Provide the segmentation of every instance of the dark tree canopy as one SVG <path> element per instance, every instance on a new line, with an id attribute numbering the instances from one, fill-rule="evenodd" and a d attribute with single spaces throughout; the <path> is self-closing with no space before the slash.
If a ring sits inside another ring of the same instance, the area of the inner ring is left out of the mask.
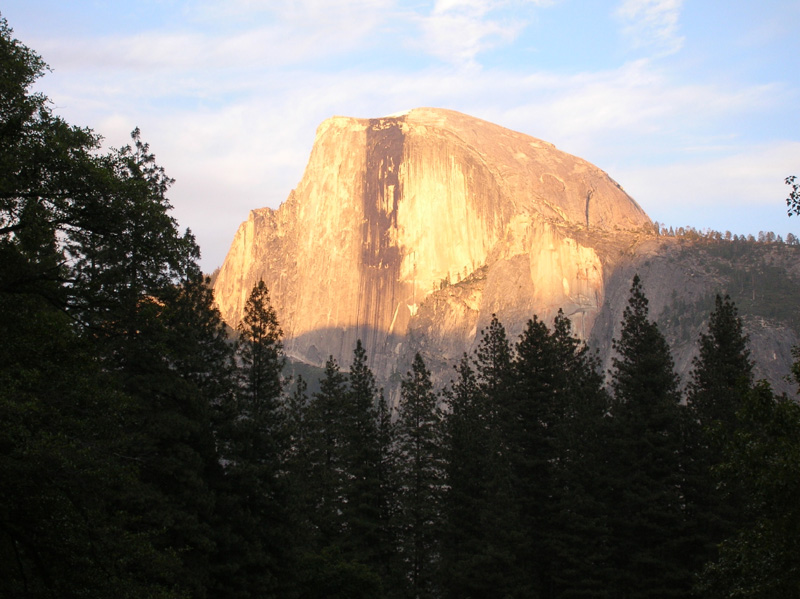
<path id="1" fill-rule="evenodd" d="M 242 397 L 239 413 L 246 417 L 257 419 L 263 412 L 277 412 L 278 403 L 282 390 L 282 371 L 285 363 L 282 341 L 282 332 L 274 309 L 271 304 L 268 290 L 264 281 L 260 280 L 254 287 L 245 305 L 243 318 L 238 328 L 237 356 L 241 362 L 243 378 L 240 389 Z"/>
<path id="2" fill-rule="evenodd" d="M 0 438 L 2 479 L 14 492 L 2 498 L 2 513 L 17 515 L 0 523 L 3 583 L 10 596 L 174 596 L 205 593 L 212 537 L 213 479 L 218 473 L 210 401 L 226 395 L 207 374 L 224 385 L 227 354 L 219 340 L 219 322 L 203 289 L 196 258 L 200 254 L 190 234 L 179 234 L 165 195 L 170 182 L 135 130 L 134 146 L 99 154 L 99 137 L 87 129 L 72 127 L 51 113 L 46 97 L 28 90 L 46 68 L 40 57 L 16 40 L 5 21 L 0 21 L 0 270 L 0 298 L 5 358 L 0 366 Z"/>
<path id="3" fill-rule="evenodd" d="M 721 482 L 729 484 L 733 481 L 742 492 L 742 515 L 740 527 L 721 542 L 718 557 L 707 564 L 700 578 L 699 590 L 705 597 L 718 598 L 735 596 L 756 599 L 771 597 L 800 597 L 800 568 L 797 557 L 800 546 L 800 506 L 797 499 L 800 488 L 800 405 L 785 397 L 776 397 L 766 383 L 761 381 L 747 394 L 737 414 L 737 429 L 727 443 L 718 472 Z"/>
<path id="4" fill-rule="evenodd" d="M 618 356 L 613 361 L 611 389 L 614 397 L 608 447 L 609 471 L 609 494 L 610 558 L 613 586 L 625 597 L 686 596 L 691 587 L 692 572 L 686 563 L 682 545 L 686 524 L 682 506 L 684 502 L 681 461 L 684 442 L 678 382 L 667 343 L 656 325 L 648 319 L 648 304 L 639 277 L 634 276 L 628 305 L 624 312 L 620 336 L 613 344 Z"/>
<path id="5" fill-rule="evenodd" d="M 398 474 L 400 485 L 399 510 L 400 548 L 407 580 L 409 597 L 428 597 L 433 591 L 436 579 L 436 562 L 435 557 L 438 553 L 438 531 L 443 475 L 443 464 L 441 452 L 440 415 L 429 373 L 421 356 L 416 354 L 411 369 L 402 380 L 397 426 Z"/>
<path id="6" fill-rule="evenodd" d="M 645 409 L 656 404 L 675 404 L 678 400 L 678 378 L 674 371 L 674 363 L 666 341 L 655 323 L 648 319 L 649 303 L 644 294 L 640 278 L 635 274 L 632 284 L 629 301 L 623 315 L 622 329 L 619 338 L 614 340 L 613 347 L 617 354 L 612 360 L 612 380 L 611 387 L 617 403 L 627 405 L 628 410 L 636 411 L 640 408 Z"/>
<path id="7" fill-rule="evenodd" d="M 744 334 L 741 320 L 738 316 L 737 310 L 729 296 L 721 297 L 717 295 L 715 301 L 715 308 L 710 316 L 707 333 L 701 334 L 699 342 L 699 355 L 694 359 L 688 395 L 688 403 L 701 424 L 707 427 L 716 423 L 731 423 L 734 419 L 742 397 L 748 390 L 752 383 L 752 373 L 753 365 L 748 347 L 748 337 Z"/>

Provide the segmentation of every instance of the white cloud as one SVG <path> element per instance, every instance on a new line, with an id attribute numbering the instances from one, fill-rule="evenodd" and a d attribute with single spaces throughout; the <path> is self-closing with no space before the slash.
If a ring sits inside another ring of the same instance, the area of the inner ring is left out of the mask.
<path id="1" fill-rule="evenodd" d="M 793 172 L 800 160 L 800 142 L 788 141 L 779 141 L 748 146 L 742 145 L 729 146 L 724 156 L 718 157 L 716 151 L 709 157 L 698 156 L 695 152 L 687 152 L 681 161 L 657 166 L 626 168 L 623 173 L 626 188 L 634 197 L 647 199 L 647 203 L 655 209 L 685 214 L 685 222 L 673 221 L 672 224 L 690 224 L 690 209 L 700 206 L 726 206 L 733 209 L 744 204 L 776 208 L 779 214 L 781 199 L 787 195 L 783 183 L 785 176 Z"/>
<path id="2" fill-rule="evenodd" d="M 337 19 L 343 15 L 349 18 L 357 16 L 370 20 L 378 14 L 387 13 L 395 8 L 395 0 L 227 0 L 223 2 L 216 0 L 200 0 L 195 7 L 203 18 L 213 20 L 236 17 L 250 18 L 259 13 L 270 13 L 280 20 L 305 22 Z"/>
<path id="3" fill-rule="evenodd" d="M 624 22 L 623 33 L 630 38 L 633 46 L 639 48 L 644 47 L 656 49 L 660 54 L 671 54 L 680 50 L 685 39 L 678 34 L 678 24 L 683 0 L 624 0 L 617 10 L 616 15 Z"/>
<path id="4" fill-rule="evenodd" d="M 493 21 L 484 21 L 468 15 L 444 13 L 427 17 L 422 24 L 424 37 L 422 47 L 429 53 L 447 62 L 465 66 L 476 66 L 475 58 L 477 54 L 490 48 L 498 42 L 513 40 L 519 29 L 519 25 L 506 25 Z"/>
<path id="5" fill-rule="evenodd" d="M 80 69 L 93 68 L 111 71 L 174 72 L 222 70 L 226 71 L 257 67 L 280 67 L 299 64 L 321 56 L 333 56 L 351 51 L 359 46 L 369 31 L 363 23 L 357 27 L 344 26 L 340 23 L 326 22 L 317 27 L 299 30 L 276 25 L 261 25 L 229 35 L 197 33 L 149 32 L 122 38 L 118 36 L 88 40 L 66 39 L 50 39 L 37 44 L 39 52 L 54 66 L 61 69 Z"/>
<path id="6" fill-rule="evenodd" d="M 708 143 L 708 136 L 732 134 L 739 130 L 730 120 L 744 115 L 761 113 L 791 99 L 775 85 L 758 85 L 727 87 L 712 83 L 694 84 L 677 82 L 650 60 L 637 60 L 615 69 L 566 75 L 543 72 L 514 80 L 514 74 L 483 73 L 479 84 L 490 90 L 503 89 L 504 101 L 499 104 L 494 95 L 476 89 L 466 93 L 475 94 L 475 103 L 484 105 L 491 120 L 552 142 L 566 150 L 596 162 L 602 168 L 608 168 L 628 152 L 630 158 L 639 159 L 647 152 L 658 155 L 689 143 Z"/>
<path id="7" fill-rule="evenodd" d="M 345 55 L 369 46 L 371 36 L 377 36 L 381 26 L 392 18 L 393 4 L 390 0 L 231 0 L 226 2 L 201 0 L 188 3 L 184 10 L 189 20 L 166 24 L 156 23 L 149 29 L 127 35 L 116 34 L 89 38 L 70 37 L 67 29 L 60 35 L 28 40 L 45 59 L 58 69 L 103 69 L 109 71 L 203 71 L 218 70 L 227 71 L 248 68 L 270 68 L 301 64 L 308 61 Z"/>
<path id="8" fill-rule="evenodd" d="M 797 222 L 787 217 L 784 202 L 789 192 L 783 181 L 787 174 L 795 172 L 800 159 L 800 142 L 778 141 L 754 145 L 741 144 L 727 148 L 726 155 L 719 157 L 716 151 L 707 156 L 687 154 L 681 161 L 645 167 L 623 166 L 615 176 L 653 219 L 669 226 L 692 226 L 698 229 L 728 230 L 736 234 L 755 234 L 759 231 L 773 231 L 782 236 L 791 231 L 797 234 Z"/>
<path id="9" fill-rule="evenodd" d="M 437 0 L 429 16 L 417 15 L 416 19 L 420 25 L 422 36 L 417 45 L 430 54 L 444 61 L 458 66 L 473 67 L 477 66 L 476 56 L 487 50 L 513 41 L 527 24 L 526 19 L 517 16 L 513 19 L 504 19 L 492 16 L 502 9 L 512 6 L 519 8 L 526 4 L 537 6 L 550 6 L 555 0 L 530 0 L 526 1 L 504 0 Z"/>

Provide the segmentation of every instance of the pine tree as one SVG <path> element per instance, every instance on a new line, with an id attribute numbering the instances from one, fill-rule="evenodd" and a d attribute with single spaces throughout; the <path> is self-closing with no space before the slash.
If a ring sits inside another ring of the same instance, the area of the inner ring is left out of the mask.
<path id="1" fill-rule="evenodd" d="M 344 419 L 346 410 L 346 378 L 335 359 L 331 355 L 326 362 L 324 375 L 320 382 L 320 391 L 313 394 L 306 415 L 307 436 L 308 482 L 310 496 L 314 501 L 310 515 L 318 549 L 341 544 L 343 525 L 342 516 L 345 500 L 346 473 L 344 469 L 346 442 Z"/>
<path id="2" fill-rule="evenodd" d="M 378 548 L 363 545 L 370 540 L 376 543 L 380 533 L 375 520 L 380 517 L 379 474 L 375 472 L 379 456 L 373 401 L 374 381 L 366 365 L 366 357 L 361 347 L 356 360 L 358 398 L 347 387 L 347 378 L 332 355 L 327 361 L 319 392 L 314 394 L 304 414 L 304 443 L 299 444 L 298 459 L 293 465 L 305 468 L 304 479 L 298 487 L 301 503 L 306 511 L 304 529 L 310 533 L 306 539 L 299 571 L 301 597 L 310 598 L 333 596 L 382 597 L 381 579 L 376 566 Z M 370 464 L 353 462 L 369 456 Z"/>
<path id="3" fill-rule="evenodd" d="M 472 359 L 465 354 L 456 368 L 457 376 L 443 392 L 444 401 L 449 409 L 444 420 L 444 455 L 446 467 L 446 483 L 442 509 L 443 513 L 441 582 L 443 594 L 448 597 L 483 596 L 494 594 L 505 595 L 514 587 L 517 564 L 513 536 L 517 523 L 513 516 L 509 470 L 504 452 L 501 425 L 496 399 L 481 390 L 481 383 L 486 390 L 489 386 L 487 379 L 480 380 L 472 366 Z M 478 352 L 482 359 L 478 366 L 503 362 L 508 366 L 509 348 L 502 325 L 496 319 L 483 336 Z M 501 351 L 497 361 L 491 357 L 487 347 L 491 343 Z M 508 381 L 508 371 L 502 371 L 503 385 Z"/>
<path id="4" fill-rule="evenodd" d="M 481 439 L 477 444 L 486 454 L 481 458 L 485 471 L 482 480 L 485 509 L 482 514 L 483 567 L 479 574 L 473 571 L 472 578 L 483 577 L 475 581 L 480 585 L 493 585 L 499 593 L 512 594 L 527 591 L 524 581 L 525 568 L 521 555 L 524 540 L 520 531 L 519 504 L 515 499 L 513 461 L 513 446 L 516 427 L 513 350 L 504 327 L 494 314 L 488 328 L 484 330 L 473 361 L 478 389 L 476 404 L 476 415 L 481 421 Z"/>
<path id="5" fill-rule="evenodd" d="M 346 475 L 344 494 L 346 499 L 343 514 L 346 530 L 346 537 L 343 543 L 347 554 L 357 561 L 373 568 L 379 567 L 377 557 L 380 551 L 382 520 L 385 499 L 381 483 L 381 450 L 378 425 L 378 410 L 379 394 L 374 376 L 367 364 L 367 355 L 359 339 L 355 348 L 348 379 L 349 389 L 345 396 L 343 465 Z"/>
<path id="6" fill-rule="evenodd" d="M 778 597 L 800 598 L 800 568 L 797 557 L 800 546 L 800 506 L 797 500 L 800 489 L 800 405 L 785 397 L 776 397 L 767 383 L 762 380 L 744 397 L 737 415 L 735 431 L 727 440 L 724 450 L 724 458 L 716 470 L 723 484 L 734 485 L 741 493 L 742 516 L 739 527 L 720 543 L 718 557 L 707 565 L 699 578 L 699 591 L 704 597 L 719 598 L 736 596 L 751 599 Z"/>
<path id="7" fill-rule="evenodd" d="M 552 548 L 555 564 L 551 587 L 553 596 L 607 597 L 601 573 L 608 558 L 608 524 L 607 511 L 602 499 L 606 484 L 602 445 L 605 440 L 606 415 L 610 404 L 599 369 L 597 356 L 573 335 L 571 323 L 560 310 L 554 321 L 550 342 L 557 366 L 562 374 L 558 375 L 561 406 L 556 413 L 560 421 L 554 423 L 554 436 L 557 458 L 554 462 L 554 495 L 558 500 L 558 513 L 553 517 Z"/>
<path id="8" fill-rule="evenodd" d="M 230 461 L 263 465 L 272 468 L 273 474 L 279 469 L 283 446 L 281 436 L 283 429 L 281 405 L 281 396 L 283 387 L 282 372 L 285 360 L 281 338 L 282 334 L 275 311 L 271 305 L 267 287 L 262 279 L 254 286 L 245 305 L 243 319 L 237 328 L 238 336 L 236 347 L 239 381 L 236 400 L 236 416 L 233 435 L 235 448 Z"/>
<path id="9" fill-rule="evenodd" d="M 440 414 L 428 371 L 420 355 L 416 353 L 411 369 L 402 380 L 397 429 L 398 471 L 400 486 L 399 510 L 398 517 L 400 529 L 400 553 L 405 565 L 408 596 L 415 598 L 428 597 L 434 593 L 437 562 L 441 494 L 444 474 L 441 453 L 441 441 Z"/>
<path id="10" fill-rule="evenodd" d="M 598 433 L 607 403 L 602 388 L 602 381 L 586 348 L 572 334 L 570 321 L 559 311 L 552 333 L 536 316 L 529 322 L 516 347 L 514 366 L 514 395 L 512 421 L 517 424 L 508 446 L 513 462 L 515 497 L 519 507 L 520 523 L 525 541 L 522 551 L 528 577 L 524 586 L 535 590 L 539 597 L 555 597 L 567 592 L 579 592 L 586 595 L 599 592 L 590 582 L 593 574 L 587 565 L 601 558 L 599 534 L 603 532 L 603 524 L 599 521 L 597 465 L 594 459 Z M 576 580 L 576 571 L 584 576 Z"/>
<path id="11" fill-rule="evenodd" d="M 443 593 L 448 597 L 472 596 L 487 589 L 493 582 L 488 574 L 492 571 L 483 562 L 488 561 L 486 521 L 490 498 L 489 481 L 490 471 L 487 465 L 491 452 L 485 411 L 475 375 L 468 356 L 464 354 L 456 369 L 457 376 L 443 392 L 444 401 L 448 409 L 444 419 L 443 454 L 445 463 L 446 489 L 443 497 L 442 564 L 441 568 Z"/>
<path id="12" fill-rule="evenodd" d="M 287 518 L 289 525 L 294 532 L 291 548 L 295 557 L 301 564 L 304 557 L 318 551 L 318 535 L 313 518 L 317 498 L 315 494 L 318 487 L 312 477 L 311 446 L 310 399 L 307 392 L 307 384 L 303 376 L 297 375 L 292 391 L 286 398 L 282 406 L 283 416 L 285 451 L 282 462 L 285 473 Z"/>
<path id="13" fill-rule="evenodd" d="M 696 539 L 698 569 L 705 562 L 716 558 L 718 545 L 722 539 L 731 535 L 742 523 L 743 505 L 743 493 L 735 479 L 720 481 L 715 474 L 724 458 L 724 450 L 737 426 L 737 413 L 751 391 L 753 366 L 747 346 L 747 339 L 735 306 L 727 295 L 724 299 L 716 295 L 715 309 L 710 316 L 707 333 L 701 334 L 699 341 L 699 354 L 695 359 L 688 390 L 687 404 L 690 418 L 686 424 L 685 454 L 690 458 L 686 460 L 687 482 L 687 516 L 692 518 Z"/>
<path id="14" fill-rule="evenodd" d="M 522 542 L 517 551 L 521 563 L 527 564 L 523 577 L 518 583 L 523 588 L 545 597 L 551 593 L 555 557 L 551 526 L 558 509 L 558 498 L 554 496 L 555 486 L 554 464 L 559 459 L 556 436 L 561 420 L 558 413 L 563 407 L 563 383 L 560 379 L 565 366 L 554 351 L 547 326 L 535 317 L 529 321 L 515 348 L 513 396 L 507 418 L 507 444 L 512 474 L 513 496 Z"/>
<path id="15" fill-rule="evenodd" d="M 502 413 L 508 401 L 509 386 L 511 377 L 512 349 L 504 327 L 494 314 L 487 330 L 481 331 L 482 337 L 476 352 L 474 363 L 478 386 L 486 401 L 485 406 L 488 411 L 485 417 L 494 420 L 502 421 L 503 417 Z"/>
<path id="16" fill-rule="evenodd" d="M 283 476 L 283 463 L 286 453 L 281 398 L 283 382 L 281 373 L 285 359 L 282 351 L 281 330 L 265 284 L 260 280 L 253 288 L 245 305 L 243 319 L 238 328 L 236 351 L 238 383 L 234 399 L 234 410 L 223 439 L 224 481 L 218 493 L 217 548 L 214 564 L 216 576 L 210 589 L 216 597 L 281 597 L 289 586 L 288 575 L 292 570 L 290 546 L 294 536 L 288 512 L 288 486 Z"/>
<path id="17" fill-rule="evenodd" d="M 744 334 L 741 320 L 738 316 L 735 305 L 727 295 L 723 298 L 717 295 L 715 301 L 715 308 L 710 316 L 707 333 L 701 334 L 699 344 L 699 355 L 694 359 L 687 401 L 695 417 L 702 426 L 712 427 L 717 424 L 728 425 L 733 423 L 742 398 L 752 385 L 753 367 L 748 346 L 748 337 Z"/>
<path id="18" fill-rule="evenodd" d="M 667 343 L 655 324 L 648 320 L 648 304 L 639 277 L 635 275 L 628 304 L 624 312 L 620 337 L 612 343 L 617 355 L 613 360 L 611 387 L 614 397 L 608 455 L 611 493 L 607 505 L 613 508 L 611 516 L 611 586 L 613 594 L 632 598 L 684 596 L 688 593 L 692 574 L 685 562 L 686 531 L 682 510 L 685 500 L 683 496 L 682 455 L 683 442 L 677 378 Z"/>
<path id="19" fill-rule="evenodd" d="M 629 302 L 623 313 L 622 328 L 619 339 L 614 339 L 613 346 L 617 356 L 612 359 L 612 390 L 618 406 L 625 406 L 624 413 L 632 412 L 637 409 L 648 413 L 657 404 L 676 405 L 678 398 L 678 380 L 674 370 L 674 364 L 666 341 L 655 323 L 648 320 L 649 303 L 643 292 L 641 281 L 637 274 L 633 280 Z"/>
<path id="20" fill-rule="evenodd" d="M 305 476 L 307 465 L 307 458 L 306 453 L 308 441 L 308 431 L 307 414 L 309 399 L 307 391 L 308 386 L 302 375 L 298 375 L 294 381 L 294 387 L 292 391 L 286 398 L 282 406 L 283 415 L 282 420 L 284 425 L 285 453 L 283 461 L 290 479 L 300 480 Z M 302 501 L 296 495 L 295 502 Z"/>
<path id="21" fill-rule="evenodd" d="M 380 540 L 377 545 L 375 559 L 378 564 L 377 570 L 383 582 L 383 587 L 388 597 L 399 596 L 393 589 L 402 589 L 402 570 L 400 557 L 398 551 L 398 520 L 400 488 L 398 463 L 399 459 L 396 442 L 396 426 L 393 420 L 392 412 L 382 391 L 379 390 L 376 414 L 379 460 L 377 473 L 379 484 L 380 499 L 379 528 L 378 532 Z"/>

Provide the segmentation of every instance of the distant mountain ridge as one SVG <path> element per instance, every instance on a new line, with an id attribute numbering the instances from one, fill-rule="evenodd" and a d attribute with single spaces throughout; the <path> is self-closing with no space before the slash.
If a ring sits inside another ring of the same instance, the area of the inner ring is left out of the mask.
<path id="1" fill-rule="evenodd" d="M 541 140 L 454 111 L 423 108 L 379 119 L 332 117 L 320 125 L 303 178 L 279 209 L 254 209 L 237 232 L 215 284 L 215 296 L 224 318 L 235 327 L 251 288 L 261 278 L 267 283 L 285 335 L 285 348 L 290 358 L 320 366 L 331 354 L 346 368 L 357 338 L 363 340 L 376 374 L 386 382 L 402 371 L 419 350 L 440 380 L 449 377 L 449 365 L 472 348 L 495 313 L 514 339 L 534 313 L 549 323 L 560 308 L 572 319 L 576 333 L 599 349 L 604 362 L 610 361 L 610 338 L 615 335 L 634 272 L 639 272 L 651 300 L 653 320 L 680 306 L 700 311 L 703 298 L 728 289 L 723 257 L 692 250 L 692 241 L 657 236 L 651 220 L 631 197 L 602 170 Z M 767 376 L 778 384 L 789 368 L 788 347 L 798 339 L 795 326 L 759 312 L 757 300 L 750 309 L 756 317 L 748 328 L 760 355 L 770 357 Z M 792 281 L 799 277 L 797 248 L 776 245 L 771 253 L 754 255 L 753 270 L 769 265 Z M 692 347 L 678 343 L 679 320 L 665 320 L 667 337 L 674 341 L 676 363 L 685 375 L 691 364 Z M 703 316 L 690 318 L 695 333 L 701 330 Z"/>

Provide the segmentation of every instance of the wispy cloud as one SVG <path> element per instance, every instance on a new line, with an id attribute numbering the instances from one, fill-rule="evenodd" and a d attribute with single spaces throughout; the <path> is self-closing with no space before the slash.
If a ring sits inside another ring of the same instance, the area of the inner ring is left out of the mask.
<path id="1" fill-rule="evenodd" d="M 342 18 L 350 20 L 357 16 L 369 22 L 381 14 L 388 14 L 395 8 L 396 0 L 227 0 L 223 2 L 216 0 L 198 0 L 194 4 L 201 17 L 216 20 L 220 18 L 243 17 L 250 19 L 256 14 L 263 13 L 273 14 L 279 20 L 308 22 L 338 20 Z"/>
<path id="2" fill-rule="evenodd" d="M 118 36 L 85 40 L 48 39 L 39 44 L 38 50 L 45 55 L 57 54 L 59 68 L 95 68 L 109 70 L 173 71 L 200 70 L 237 70 L 256 67 L 272 68 L 299 64 L 322 55 L 330 57 L 349 52 L 358 47 L 369 30 L 338 26 L 330 21 L 317 27 L 300 30 L 272 24 L 262 24 L 232 35 L 197 32 L 150 32 L 124 37 Z"/>
<path id="3" fill-rule="evenodd" d="M 646 167 L 623 167 L 618 175 L 629 193 L 644 203 L 651 218 L 673 226 L 692 225 L 699 229 L 704 227 L 736 233 L 756 233 L 754 226 L 781 234 L 796 228 L 796 224 L 785 217 L 781 200 L 788 195 L 783 180 L 787 173 L 793 172 L 800 158 L 800 142 L 777 141 L 769 143 L 729 145 L 721 158 L 716 151 L 705 156 L 688 153 L 683 159 L 672 163 Z"/>
<path id="4" fill-rule="evenodd" d="M 764 112 L 793 100 L 790 93 L 775 84 L 727 86 L 712 82 L 694 83 L 677 81 L 652 60 L 640 59 L 613 69 L 572 74 L 558 74 L 545 71 L 514 79 L 514 74 L 484 73 L 479 82 L 488 89 L 503 89 L 507 100 L 500 108 L 488 92 L 484 94 L 475 89 L 473 97 L 485 105 L 489 119 L 545 139 L 595 162 L 602 167 L 609 167 L 624 156 L 641 160 L 648 152 L 658 155 L 719 133 L 719 126 L 731 134 L 738 129 L 725 125 L 733 120 Z"/>
<path id="5" fill-rule="evenodd" d="M 671 54 L 680 50 L 684 42 L 684 38 L 679 35 L 679 20 L 683 0 L 624 0 L 616 12 L 617 17 L 623 21 L 623 33 L 629 37 L 634 47 L 655 49 L 659 54 Z"/>
<path id="6" fill-rule="evenodd" d="M 428 53 L 448 63 L 464 67 L 477 67 L 477 55 L 494 47 L 512 42 L 526 25 L 528 20 L 517 15 L 514 19 L 502 18 L 501 10 L 513 6 L 524 9 L 525 5 L 534 6 L 547 6 L 553 4 L 554 0 L 436 0 L 434 7 L 428 15 L 416 15 L 423 35 L 417 45 Z"/>

